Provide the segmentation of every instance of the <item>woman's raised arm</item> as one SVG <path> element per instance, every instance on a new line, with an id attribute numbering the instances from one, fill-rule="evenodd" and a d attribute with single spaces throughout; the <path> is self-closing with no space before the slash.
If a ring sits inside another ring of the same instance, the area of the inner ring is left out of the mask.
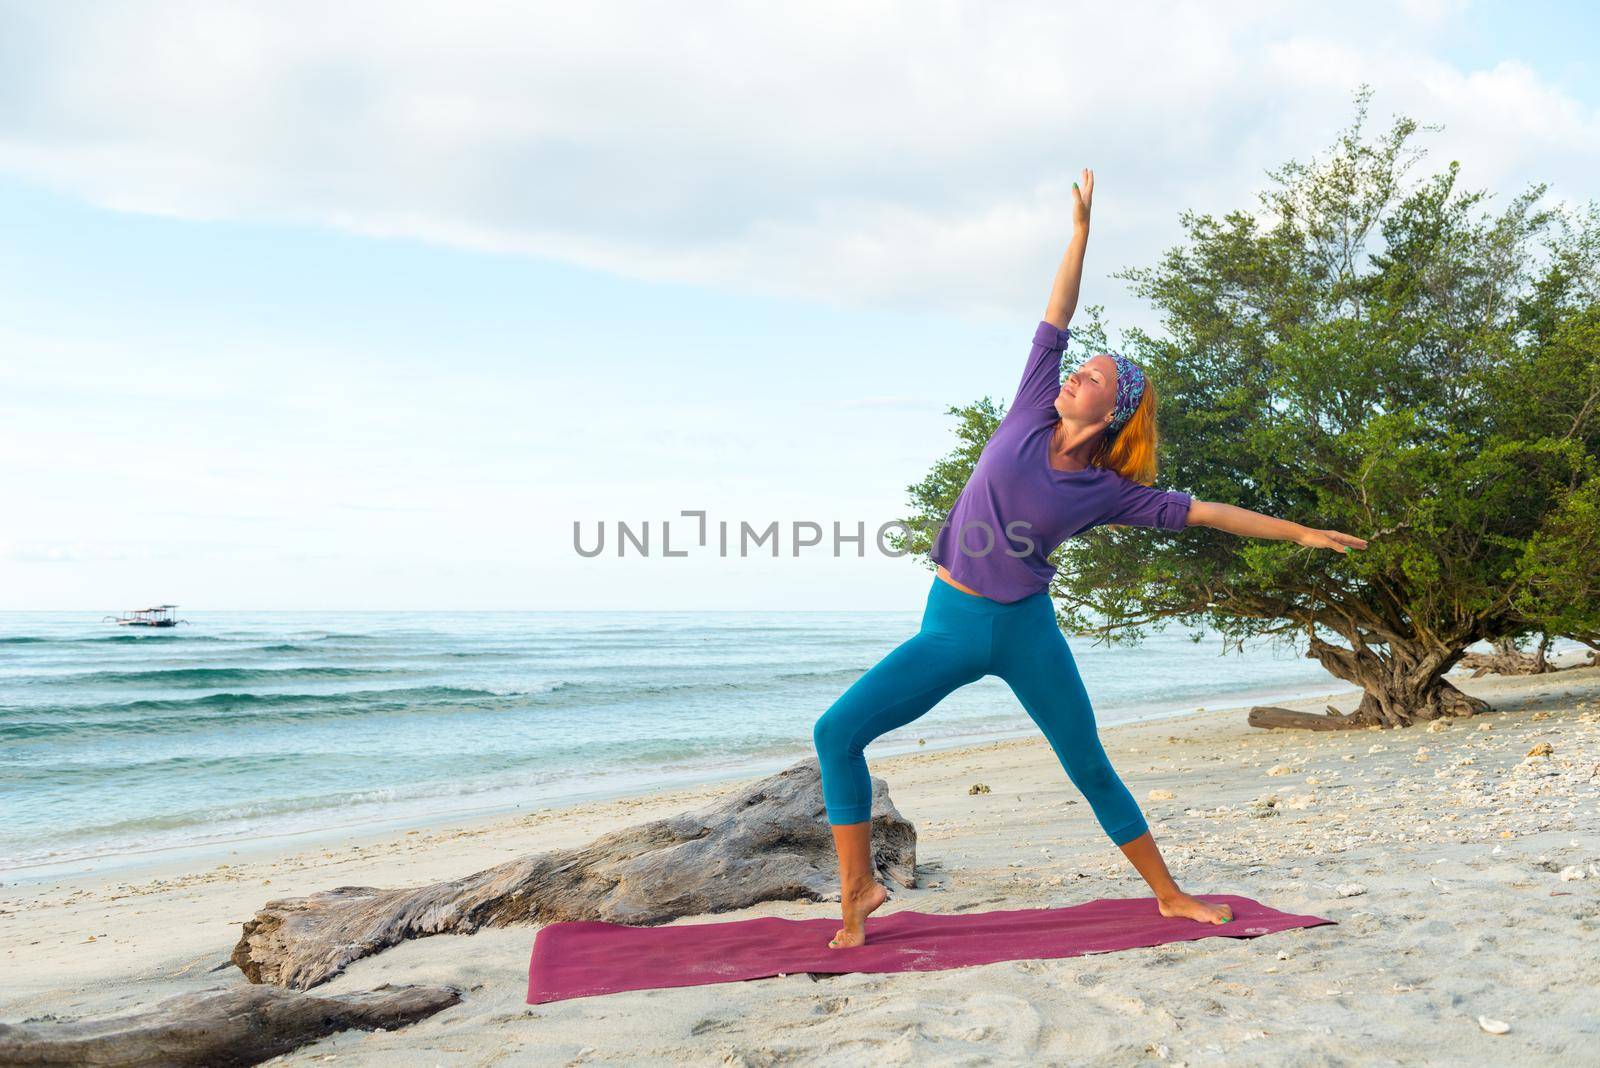
<path id="1" fill-rule="evenodd" d="M 1088 237 L 1094 181 L 1092 171 L 1086 168 L 1082 171 L 1081 184 L 1074 182 L 1072 193 L 1073 199 L 1074 230 L 1054 280 L 1044 319 L 1059 329 L 1066 329 L 1075 311 L 1079 295 L 1083 261 Z"/>
<path id="2" fill-rule="evenodd" d="M 1194 499 L 1188 513 L 1188 526 L 1207 526 L 1242 536 L 1274 540 L 1288 540 L 1307 547 L 1326 548 L 1347 554 L 1351 548 L 1366 549 L 1368 541 L 1334 530 L 1315 529 L 1232 505 Z"/>

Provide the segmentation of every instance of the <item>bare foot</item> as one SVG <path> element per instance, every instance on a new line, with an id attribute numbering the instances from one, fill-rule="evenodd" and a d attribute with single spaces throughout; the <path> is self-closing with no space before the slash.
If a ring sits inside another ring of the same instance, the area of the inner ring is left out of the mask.
<path id="1" fill-rule="evenodd" d="M 864 923 L 866 916 L 877 909 L 888 897 L 888 891 L 882 884 L 873 880 L 843 891 L 841 904 L 845 926 L 841 927 L 829 944 L 830 948 L 844 948 L 862 945 L 866 941 Z"/>
<path id="2" fill-rule="evenodd" d="M 1168 917 L 1184 917 L 1207 923 L 1219 924 L 1231 921 L 1233 917 L 1231 906 L 1225 903 L 1213 905 L 1199 900 L 1187 894 L 1180 893 L 1165 899 L 1158 899 L 1158 905 L 1161 915 Z"/>

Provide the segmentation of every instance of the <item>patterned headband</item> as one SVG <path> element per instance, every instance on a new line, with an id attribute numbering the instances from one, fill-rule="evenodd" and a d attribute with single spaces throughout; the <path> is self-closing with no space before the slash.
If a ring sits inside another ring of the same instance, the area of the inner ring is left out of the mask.
<path id="1" fill-rule="evenodd" d="M 1106 353 L 1115 363 L 1117 370 L 1117 395 L 1113 417 L 1106 432 L 1108 436 L 1113 436 L 1129 421 L 1142 399 L 1145 381 L 1143 371 L 1136 363 L 1117 353 Z"/>

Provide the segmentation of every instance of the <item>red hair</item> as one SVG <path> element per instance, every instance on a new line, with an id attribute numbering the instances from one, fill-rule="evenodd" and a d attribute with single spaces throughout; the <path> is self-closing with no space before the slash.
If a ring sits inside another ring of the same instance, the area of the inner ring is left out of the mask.
<path id="1" fill-rule="evenodd" d="M 1115 435 L 1102 437 L 1090 462 L 1091 466 L 1110 468 L 1132 481 L 1147 485 L 1153 484 L 1157 474 L 1157 449 L 1159 437 L 1156 419 L 1157 391 L 1147 374 L 1139 404 L 1126 424 Z"/>

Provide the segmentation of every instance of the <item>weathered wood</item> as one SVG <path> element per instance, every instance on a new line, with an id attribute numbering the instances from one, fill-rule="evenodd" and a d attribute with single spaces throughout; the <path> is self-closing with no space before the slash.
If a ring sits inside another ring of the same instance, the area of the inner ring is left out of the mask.
<path id="1" fill-rule="evenodd" d="M 838 858 L 825 816 L 817 761 L 813 757 L 751 784 L 709 807 L 605 834 L 584 847 L 529 855 L 459 879 L 406 889 L 344 886 L 306 896 L 268 901 L 245 926 L 231 958 L 249 980 L 305 990 L 338 974 L 347 964 L 409 939 L 443 933 L 469 934 L 481 928 L 575 920 L 600 920 L 650 926 L 690 915 L 728 911 L 775 899 L 825 900 L 838 894 Z M 873 777 L 872 853 L 879 877 L 906 887 L 915 886 L 915 828 L 893 806 L 885 780 Z"/>
<path id="2" fill-rule="evenodd" d="M 1487 654 L 1473 652 L 1464 654 L 1456 666 L 1472 672 L 1471 678 L 1475 679 L 1490 673 L 1505 676 L 1519 676 L 1552 672 L 1558 670 L 1547 658 L 1549 642 L 1542 642 L 1533 653 L 1522 652 L 1510 638 L 1494 641 L 1492 652 Z"/>
<path id="3" fill-rule="evenodd" d="M 1356 729 L 1368 725 L 1358 717 L 1341 714 L 1329 705 L 1326 715 L 1292 710 L 1274 706 L 1254 706 L 1249 710 L 1247 721 L 1249 726 L 1263 728 L 1282 728 L 1327 731 Z"/>
<path id="4" fill-rule="evenodd" d="M 333 1033 L 351 1028 L 392 1030 L 421 1020 L 461 1001 L 461 991 L 450 987 L 394 986 L 387 984 L 365 991 L 336 996 L 319 996 L 241 982 L 168 998 L 147 1009 L 111 1017 L 61 1020 L 44 1018 L 14 1025 L 0 1024 L 0 1066 L 115 1066 L 119 1068 L 152 1068 L 156 1066 L 241 1066 L 258 1064 Z"/>
<path id="5" fill-rule="evenodd" d="M 1489 711 L 1488 701 L 1463 692 L 1444 676 L 1462 656 L 1462 649 L 1436 643 L 1433 647 L 1391 640 L 1382 654 L 1363 644 L 1356 650 L 1335 646 L 1315 636 L 1309 639 L 1309 655 L 1319 660 L 1331 674 L 1364 690 L 1359 703 L 1346 717 L 1349 726 L 1399 727 L 1439 719 L 1467 717 Z"/>

